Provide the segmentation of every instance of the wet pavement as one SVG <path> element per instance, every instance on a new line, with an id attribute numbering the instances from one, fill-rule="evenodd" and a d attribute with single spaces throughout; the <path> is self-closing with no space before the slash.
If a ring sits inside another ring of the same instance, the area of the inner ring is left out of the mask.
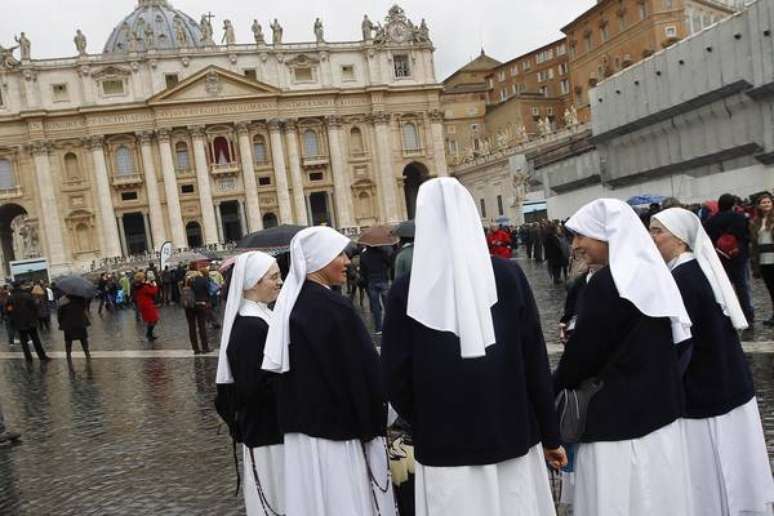
<path id="1" fill-rule="evenodd" d="M 163 307 L 157 342 L 149 345 L 142 337 L 143 329 L 130 310 L 98 316 L 93 305 L 90 335 L 95 358 L 90 361 L 75 358 L 71 369 L 63 359 L 55 359 L 46 364 L 18 360 L 19 345 L 9 348 L 0 328 L 0 399 L 8 426 L 23 433 L 23 444 L 0 450 L 0 515 L 173 514 L 243 514 L 242 498 L 233 496 L 236 480 L 230 442 L 213 408 L 216 355 L 193 357 L 190 353 L 185 320 L 179 307 Z M 774 331 L 760 329 L 751 337 L 765 353 L 748 354 L 755 378 L 770 454 L 774 458 L 774 352 Z M 564 289 L 551 285 L 544 267 L 522 262 L 532 285 L 541 313 L 549 349 L 557 349 L 556 323 L 564 300 Z M 755 302 L 760 314 L 769 315 L 768 297 L 760 283 L 755 283 Z M 47 350 L 63 350 L 60 331 L 43 337 Z M 559 354 L 551 353 L 553 363 Z"/>

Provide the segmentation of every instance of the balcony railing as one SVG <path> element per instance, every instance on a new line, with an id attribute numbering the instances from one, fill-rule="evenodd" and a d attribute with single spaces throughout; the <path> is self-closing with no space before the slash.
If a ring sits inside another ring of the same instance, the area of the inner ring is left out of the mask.
<path id="1" fill-rule="evenodd" d="M 210 173 L 214 176 L 222 177 L 223 176 L 237 175 L 240 171 L 240 166 L 238 162 L 231 162 L 227 163 L 210 163 Z"/>
<path id="2" fill-rule="evenodd" d="M 189 177 L 194 175 L 194 170 L 191 168 L 181 169 L 177 169 L 176 167 L 175 172 L 177 177 Z"/>
<path id="3" fill-rule="evenodd" d="M 129 175 L 114 176 L 112 179 L 112 184 L 115 188 L 120 189 L 125 189 L 137 187 L 143 184 L 143 176 L 140 174 L 133 174 Z"/>
<path id="4" fill-rule="evenodd" d="M 424 149 L 421 147 L 411 149 L 409 148 L 405 148 L 404 146 L 403 151 L 403 156 L 405 157 L 418 156 L 424 154 Z"/>
<path id="5" fill-rule="evenodd" d="M 302 156 L 302 163 L 303 167 L 308 168 L 315 168 L 324 166 L 328 164 L 328 155 L 316 155 L 314 156 Z"/>
<path id="6" fill-rule="evenodd" d="M 23 195 L 22 189 L 20 185 L 16 185 L 16 186 L 4 188 L 0 188 L 0 199 L 4 200 L 17 198 Z"/>

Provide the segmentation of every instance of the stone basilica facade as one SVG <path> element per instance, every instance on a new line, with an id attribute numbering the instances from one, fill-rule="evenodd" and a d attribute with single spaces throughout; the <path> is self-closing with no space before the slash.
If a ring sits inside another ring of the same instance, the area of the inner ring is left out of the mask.
<path id="1" fill-rule="evenodd" d="M 397 5 L 377 24 L 364 17 L 360 42 L 326 42 L 320 19 L 310 26 L 313 42 L 284 43 L 281 24 L 275 19 L 265 33 L 257 21 L 253 22 L 254 43 L 237 44 L 231 20 L 223 20 L 223 40 L 213 35 L 212 16 L 204 15 L 198 23 L 163 0 L 140 0 L 134 11 L 115 28 L 101 54 L 88 54 L 86 37 L 79 29 L 74 40 L 77 57 L 39 60 L 31 58 L 31 43 L 23 33 L 17 39 L 19 49 L 0 47 L 0 240 L 5 268 L 10 260 L 42 256 L 48 259 L 52 272 L 85 269 L 95 260 L 154 252 L 167 239 L 178 248 L 212 246 L 238 240 L 245 233 L 283 223 L 328 224 L 348 233 L 381 222 L 393 222 L 412 217 L 418 184 L 429 177 L 447 175 L 439 85 L 435 79 L 432 44 L 424 21 L 416 26 Z"/>

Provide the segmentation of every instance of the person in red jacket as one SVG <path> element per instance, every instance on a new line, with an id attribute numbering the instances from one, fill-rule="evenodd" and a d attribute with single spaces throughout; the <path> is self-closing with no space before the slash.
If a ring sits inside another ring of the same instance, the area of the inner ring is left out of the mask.
<path id="1" fill-rule="evenodd" d="M 143 321 L 146 325 L 146 338 L 151 342 L 159 338 L 152 333 L 159 320 L 159 311 L 155 304 L 155 300 L 159 290 L 159 288 L 155 280 L 155 275 L 150 271 L 147 276 L 145 272 L 139 272 L 135 274 L 135 284 L 138 285 L 135 295 L 135 299 L 139 313 Z"/>
<path id="2" fill-rule="evenodd" d="M 509 232 L 505 231 L 497 226 L 492 226 L 490 231 L 487 236 L 487 242 L 490 255 L 507 259 L 511 259 L 511 241 Z"/>

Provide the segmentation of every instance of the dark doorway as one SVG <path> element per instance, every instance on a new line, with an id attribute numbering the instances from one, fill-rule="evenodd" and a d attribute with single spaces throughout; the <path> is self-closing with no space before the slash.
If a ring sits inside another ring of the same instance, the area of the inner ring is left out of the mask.
<path id="1" fill-rule="evenodd" d="M 403 171 L 405 200 L 407 212 L 407 217 L 409 220 L 414 219 L 416 208 L 416 200 L 419 188 L 424 181 L 428 179 L 428 171 L 425 166 L 417 162 L 413 162 L 406 166 Z"/>
<path id="2" fill-rule="evenodd" d="M 198 222 L 190 222 L 185 226 L 187 239 L 188 247 L 192 249 L 194 248 L 198 248 L 202 246 L 202 236 L 201 227 Z"/>
<path id="3" fill-rule="evenodd" d="M 240 206 L 238 201 L 228 201 L 220 203 L 220 211 L 224 243 L 240 241 L 243 236 L 240 213 Z"/>
<path id="4" fill-rule="evenodd" d="M 312 215 L 312 225 L 318 225 L 325 224 L 329 226 L 332 226 L 328 205 L 328 199 L 327 192 L 312 192 L 309 197 L 309 202 Z"/>
<path id="5" fill-rule="evenodd" d="M 144 217 L 141 212 L 135 212 L 133 213 L 127 213 L 122 216 L 127 254 L 129 255 L 142 254 L 148 251 L 148 244 L 146 234 Z"/>
<path id="6" fill-rule="evenodd" d="M 14 249 L 14 239 L 12 223 L 17 217 L 27 215 L 26 211 L 21 205 L 11 203 L 0 206 L 0 246 L 2 250 L 3 260 L 3 270 L 6 275 L 10 274 L 10 268 L 9 263 L 17 259 Z M 23 255 L 19 259 L 25 258 Z"/>
<path id="7" fill-rule="evenodd" d="M 273 213 L 269 212 L 264 214 L 262 218 L 263 224 L 263 228 L 266 229 L 277 226 L 278 224 L 277 216 Z"/>

